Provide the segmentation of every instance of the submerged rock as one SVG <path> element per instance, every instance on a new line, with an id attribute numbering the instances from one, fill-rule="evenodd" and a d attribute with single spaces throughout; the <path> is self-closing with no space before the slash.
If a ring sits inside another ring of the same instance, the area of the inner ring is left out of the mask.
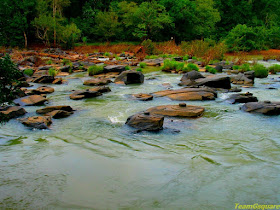
<path id="1" fill-rule="evenodd" d="M 96 78 L 92 79 L 84 81 L 83 85 L 84 83 L 84 85 L 93 86 L 99 86 L 106 85 L 112 82 L 110 79 L 104 78 Z"/>
<path id="2" fill-rule="evenodd" d="M 10 106 L 0 109 L 0 113 L 4 116 L 4 118 L 9 120 L 10 119 L 22 116 L 23 115 L 26 113 L 27 113 L 25 109 L 21 107 L 17 106 Z"/>
<path id="3" fill-rule="evenodd" d="M 265 101 L 263 102 L 250 102 L 243 105 L 240 109 L 247 112 L 254 113 L 260 113 L 266 115 L 280 115 L 280 102 L 275 102 Z"/>
<path id="4" fill-rule="evenodd" d="M 45 116 L 49 116 L 55 119 L 58 119 L 65 118 L 73 114 L 73 112 L 70 112 L 62 110 L 55 110 L 51 112 L 45 114 Z"/>
<path id="5" fill-rule="evenodd" d="M 46 86 L 40 86 L 42 87 L 38 87 L 37 89 L 33 89 L 29 90 L 31 89 L 25 91 L 25 92 L 27 95 L 31 95 L 38 94 L 38 95 L 43 94 L 49 94 L 54 92 L 54 88 Z"/>
<path id="6" fill-rule="evenodd" d="M 133 94 L 132 96 L 136 98 L 137 100 L 146 101 L 153 100 L 153 95 L 141 93 L 139 94 Z"/>
<path id="7" fill-rule="evenodd" d="M 253 96 L 253 94 L 248 92 L 246 93 L 234 94 L 230 96 L 227 100 L 233 104 L 237 103 L 241 103 L 256 102 L 258 101 L 257 97 Z"/>
<path id="8" fill-rule="evenodd" d="M 125 124 L 129 125 L 131 127 L 138 129 L 138 131 L 157 131 L 161 130 L 163 126 L 164 118 L 163 116 L 154 115 L 149 113 L 150 112 L 141 112 L 143 113 L 136 114 L 128 118 Z"/>
<path id="9" fill-rule="evenodd" d="M 139 84 L 144 83 L 144 75 L 140 72 L 132 70 L 128 70 L 123 72 L 116 78 L 114 82 L 118 84 L 127 84 L 125 85 L 132 84 Z"/>
<path id="10" fill-rule="evenodd" d="M 31 95 L 29 96 L 28 96 L 14 100 L 14 103 L 21 106 L 31 106 L 40 105 L 44 104 L 47 100 L 47 99 L 40 95 Z"/>
<path id="11" fill-rule="evenodd" d="M 50 106 L 40 109 L 39 109 L 35 112 L 39 114 L 44 114 L 57 110 L 65 111 L 70 112 L 74 111 L 71 106 L 63 105 L 61 106 Z"/>
<path id="12" fill-rule="evenodd" d="M 215 100 L 216 96 L 217 98 L 217 93 L 213 89 L 207 88 L 181 88 L 183 89 L 173 90 L 167 90 L 156 92 L 153 94 L 159 97 L 167 96 L 168 97 L 173 100 L 182 101 L 194 101 L 199 100 L 197 101 L 208 100 Z"/>
<path id="13" fill-rule="evenodd" d="M 19 119 L 20 122 L 24 125 L 28 127 L 39 129 L 48 129 L 48 128 L 52 123 L 51 117 L 49 116 L 33 116 L 35 117 L 31 117 Z"/>
<path id="14" fill-rule="evenodd" d="M 166 105 L 153 107 L 148 109 L 147 112 L 151 112 L 149 113 L 154 114 L 160 115 L 174 117 L 179 117 L 196 118 L 202 116 L 205 110 L 203 107 L 197 106 L 187 105 L 184 103 L 182 103 L 178 105 Z"/>

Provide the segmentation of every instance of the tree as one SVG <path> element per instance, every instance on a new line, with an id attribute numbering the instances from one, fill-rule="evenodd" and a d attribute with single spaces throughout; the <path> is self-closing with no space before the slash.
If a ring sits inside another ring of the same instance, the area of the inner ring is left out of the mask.
<path id="1" fill-rule="evenodd" d="M 18 80 L 22 75 L 20 71 L 17 69 L 15 65 L 11 60 L 9 56 L 10 55 L 7 55 L 0 59 L 0 93 L 1 91 L 0 98 L 0 105 L 7 102 L 9 103 L 15 98 L 15 94 L 17 90 L 16 84 Z"/>

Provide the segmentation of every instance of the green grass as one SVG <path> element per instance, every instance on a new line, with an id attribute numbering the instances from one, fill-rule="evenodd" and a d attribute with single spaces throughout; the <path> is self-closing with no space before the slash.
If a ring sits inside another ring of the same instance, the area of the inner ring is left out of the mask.
<path id="1" fill-rule="evenodd" d="M 130 66 L 125 66 L 125 70 L 130 70 L 131 69 Z"/>
<path id="2" fill-rule="evenodd" d="M 160 71 L 161 70 L 160 67 L 150 66 L 145 67 L 147 68 L 142 69 L 142 73 L 144 74 L 154 72 Z"/>
<path id="3" fill-rule="evenodd" d="M 102 73 L 104 69 L 104 65 L 92 65 L 94 66 L 90 66 L 88 69 L 88 73 L 90 77 L 91 76 Z"/>
<path id="4" fill-rule="evenodd" d="M 165 59 L 164 64 L 162 68 L 162 70 L 168 71 L 177 70 L 175 71 L 180 71 L 184 69 L 184 63 L 170 60 L 166 60 Z"/>
<path id="5" fill-rule="evenodd" d="M 260 78 L 266 78 L 268 75 L 268 70 L 264 65 L 260 64 L 255 64 L 252 68 L 253 71 L 255 71 L 255 77 Z"/>
<path id="6" fill-rule="evenodd" d="M 206 67 L 206 71 L 212 74 L 216 74 L 217 72 L 217 70 L 216 69 L 212 67 L 207 65 Z"/>
<path id="7" fill-rule="evenodd" d="M 33 69 L 25 69 L 23 72 L 25 75 L 32 76 L 34 72 Z"/>
<path id="8" fill-rule="evenodd" d="M 47 65 L 51 65 L 53 63 L 52 60 L 48 60 L 46 63 Z"/>
<path id="9" fill-rule="evenodd" d="M 51 68 L 48 70 L 48 74 L 51 76 L 55 77 L 58 73 L 58 72 L 55 68 Z"/>
<path id="10" fill-rule="evenodd" d="M 280 72 L 280 65 L 276 64 L 273 65 L 268 68 L 268 70 L 271 74 L 275 74 L 279 72 Z"/>
<path id="11" fill-rule="evenodd" d="M 246 72 L 251 70 L 250 65 L 251 64 L 246 63 L 244 64 L 238 67 L 240 68 L 238 70 L 241 72 Z"/>
<path id="12" fill-rule="evenodd" d="M 142 62 L 140 63 L 139 64 L 140 68 L 144 68 L 148 65 L 146 63 Z"/>
<path id="13" fill-rule="evenodd" d="M 136 71 L 141 72 L 143 72 L 143 69 L 141 68 L 137 68 Z"/>
<path id="14" fill-rule="evenodd" d="M 188 64 L 187 65 L 187 66 L 183 68 L 184 73 L 185 72 L 189 72 L 195 70 L 195 71 L 199 71 L 199 68 L 196 64 L 190 63 Z"/>

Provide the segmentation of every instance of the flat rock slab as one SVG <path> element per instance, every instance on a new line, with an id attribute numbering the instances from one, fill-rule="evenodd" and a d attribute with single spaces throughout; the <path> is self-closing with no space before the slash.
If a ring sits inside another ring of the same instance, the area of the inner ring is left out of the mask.
<path id="1" fill-rule="evenodd" d="M 109 66 L 105 66 L 103 71 L 104 73 L 113 72 L 121 72 L 125 71 L 125 66 L 121 65 L 107 65 Z"/>
<path id="2" fill-rule="evenodd" d="M 183 89 L 173 90 L 167 90 L 156 92 L 153 94 L 159 97 L 167 96 L 168 97 L 173 100 L 182 101 L 196 101 L 211 100 L 215 100 L 216 96 L 217 98 L 217 93 L 213 89 L 207 88 L 181 88 Z"/>
<path id="3" fill-rule="evenodd" d="M 228 101 L 233 104 L 238 103 L 243 103 L 254 102 L 258 102 L 258 101 L 257 97 L 253 96 L 253 94 L 248 92 L 246 93 L 234 94 L 230 96 L 227 100 Z"/>
<path id="4" fill-rule="evenodd" d="M 98 91 L 93 91 L 89 89 L 85 90 L 79 90 L 74 92 L 70 95 L 70 99 L 75 100 L 79 100 L 87 98 L 92 98 L 97 97 L 102 95 L 102 93 Z"/>
<path id="5" fill-rule="evenodd" d="M 38 77 L 33 80 L 32 82 L 37 83 L 51 83 L 56 79 L 52 76 L 45 75 Z"/>
<path id="6" fill-rule="evenodd" d="M 154 107 L 148 109 L 147 112 L 149 112 L 152 114 L 167 116 L 173 117 L 177 117 L 196 118 L 202 116 L 205 110 L 203 107 L 197 106 L 188 105 L 184 104 L 179 104 L 181 105 L 166 105 Z"/>
<path id="7" fill-rule="evenodd" d="M 153 100 L 153 95 L 141 93 L 139 94 L 133 94 L 132 96 L 136 99 L 142 101 L 146 101 Z"/>
<path id="8" fill-rule="evenodd" d="M 40 105 L 44 104 L 47 100 L 47 99 L 40 95 L 30 95 L 32 96 L 28 96 L 14 100 L 14 103 L 21 106 L 31 106 Z"/>
<path id="9" fill-rule="evenodd" d="M 84 81 L 83 85 L 84 83 L 84 85 L 93 86 L 101 86 L 106 85 L 112 82 L 110 79 L 104 78 L 96 78 L 92 79 Z"/>
<path id="10" fill-rule="evenodd" d="M 3 116 L 4 114 L 4 118 L 9 119 L 15 118 L 23 115 L 26 113 L 27 113 L 25 109 L 21 107 L 17 106 L 12 106 L 8 107 L 4 107 L 6 108 L 0 110 L 0 112 Z"/>
<path id="11" fill-rule="evenodd" d="M 74 111 L 71 106 L 64 105 L 62 106 L 50 106 L 40 109 L 39 109 L 35 112 L 38 114 L 44 114 L 57 110 L 65 111 L 70 112 Z"/>
<path id="12" fill-rule="evenodd" d="M 49 112 L 45 114 L 45 116 L 49 116 L 55 119 L 58 119 L 65 118 L 73 114 L 72 110 L 71 112 L 62 110 L 55 110 L 50 112 Z"/>
<path id="13" fill-rule="evenodd" d="M 240 109 L 247 112 L 254 113 L 260 113 L 266 115 L 280 115 L 280 102 L 275 102 L 265 101 L 263 102 L 250 102 L 243 105 Z"/>
<path id="14" fill-rule="evenodd" d="M 24 125 L 28 127 L 39 129 L 48 129 L 48 128 L 52 123 L 51 117 L 49 116 L 33 116 L 35 117 L 31 117 L 19 119 L 20 122 Z"/>
<path id="15" fill-rule="evenodd" d="M 111 90 L 109 87 L 105 86 L 100 86 L 96 87 L 88 89 L 90 91 L 96 91 L 102 93 L 110 92 Z"/>
<path id="16" fill-rule="evenodd" d="M 26 94 L 29 95 L 34 95 L 39 94 L 37 95 L 44 94 L 49 94 L 54 92 L 54 88 L 46 86 L 40 86 L 42 87 L 38 87 L 37 89 L 30 89 L 25 91 Z"/>
<path id="17" fill-rule="evenodd" d="M 163 126 L 164 118 L 163 116 L 153 115 L 147 112 L 139 113 L 129 117 L 126 122 L 127 125 L 134 128 L 138 129 L 138 131 L 156 131 L 161 130 Z"/>

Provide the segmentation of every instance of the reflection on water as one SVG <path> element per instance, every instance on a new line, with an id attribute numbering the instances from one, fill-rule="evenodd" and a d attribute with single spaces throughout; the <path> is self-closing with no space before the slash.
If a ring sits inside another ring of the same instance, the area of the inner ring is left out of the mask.
<path id="1" fill-rule="evenodd" d="M 29 209 L 112 209 L 120 208 L 137 209 L 165 208 L 170 209 L 233 209 L 236 202 L 243 204 L 276 204 L 280 202 L 279 187 L 280 142 L 279 117 L 270 117 L 245 113 L 239 110 L 239 104 L 232 105 L 224 101 L 230 93 L 220 93 L 217 101 L 195 102 L 187 103 L 206 107 L 205 117 L 197 119 L 177 119 L 172 121 L 166 117 L 163 131 L 154 133 L 145 132 L 137 133 L 123 125 L 128 116 L 156 105 L 177 103 L 166 98 L 156 98 L 152 101 L 144 102 L 132 100 L 128 95 L 142 92 L 149 93 L 164 89 L 162 83 L 170 83 L 176 89 L 181 75 L 164 74 L 156 72 L 150 73 L 145 77 L 156 77 L 152 80 L 146 80 L 144 85 L 122 86 L 110 84 L 111 92 L 98 98 L 79 101 L 70 101 L 69 96 L 72 90 L 86 88 L 82 83 L 83 78 L 81 74 L 68 76 L 68 84 L 57 86 L 53 85 L 56 91 L 48 97 L 50 100 L 49 105 L 69 105 L 78 110 L 71 117 L 54 121 L 50 130 L 28 130 L 15 119 L 0 127 L 0 208 Z M 265 89 L 272 85 L 276 88 L 280 88 L 280 82 L 275 82 L 280 75 L 262 79 L 257 79 L 255 87 L 243 89 L 244 92 L 250 91 L 261 100 L 280 100 L 279 89 Z M 34 115 L 37 107 L 27 107 L 28 116 Z"/>

